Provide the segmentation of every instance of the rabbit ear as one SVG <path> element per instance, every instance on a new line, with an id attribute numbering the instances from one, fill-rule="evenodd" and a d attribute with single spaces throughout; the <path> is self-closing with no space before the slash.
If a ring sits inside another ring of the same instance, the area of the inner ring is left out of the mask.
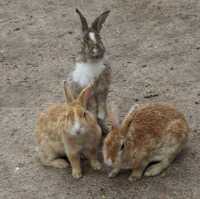
<path id="1" fill-rule="evenodd" d="M 82 31 L 85 32 L 88 30 L 88 24 L 86 19 L 80 11 L 76 8 L 76 12 L 79 16 L 82 24 Z"/>
<path id="2" fill-rule="evenodd" d="M 74 97 L 71 90 L 67 84 L 67 81 L 64 81 L 64 90 L 67 103 L 69 103 L 73 101 L 74 99 Z"/>
<path id="3" fill-rule="evenodd" d="M 100 16 L 96 18 L 94 22 L 92 24 L 92 28 L 94 29 L 99 33 L 101 29 L 103 24 L 108 16 L 110 12 L 110 10 L 109 10 L 107 11 L 106 11 L 100 15 Z"/>
<path id="4" fill-rule="evenodd" d="M 78 100 L 82 105 L 82 106 L 86 108 L 87 106 L 88 99 L 91 97 L 92 93 L 92 86 L 90 83 L 90 85 L 83 89 L 80 94 L 78 98 Z"/>
<path id="5" fill-rule="evenodd" d="M 108 117 L 111 122 L 112 128 L 119 128 L 120 126 L 119 121 L 118 112 L 117 108 L 112 106 L 112 109 L 110 106 L 108 113 Z"/>

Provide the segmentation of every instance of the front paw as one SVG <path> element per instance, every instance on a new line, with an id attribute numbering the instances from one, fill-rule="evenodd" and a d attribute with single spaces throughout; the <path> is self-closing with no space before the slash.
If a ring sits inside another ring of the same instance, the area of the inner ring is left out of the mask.
<path id="1" fill-rule="evenodd" d="M 72 172 L 72 176 L 76 179 L 80 179 L 82 176 L 82 174 L 80 170 L 77 170 L 73 169 Z"/>
<path id="2" fill-rule="evenodd" d="M 91 167 L 95 170 L 101 170 L 102 166 L 102 165 L 98 160 L 95 160 L 91 161 Z"/>
<path id="3" fill-rule="evenodd" d="M 119 169 L 114 169 L 109 173 L 108 177 L 111 178 L 113 178 L 117 176 L 119 173 Z"/>
<path id="4" fill-rule="evenodd" d="M 135 177 L 131 175 L 130 175 L 128 179 L 129 182 L 136 182 L 142 179 L 140 178 L 142 177 Z"/>
<path id="5" fill-rule="evenodd" d="M 131 175 L 128 177 L 128 181 L 131 182 L 135 182 L 139 179 L 137 178 L 135 178 L 135 177 Z"/>
<path id="6" fill-rule="evenodd" d="M 143 172 L 142 172 L 139 170 L 134 170 L 136 171 L 132 171 L 131 175 L 129 176 L 128 180 L 131 182 L 141 179 L 142 177 Z"/>

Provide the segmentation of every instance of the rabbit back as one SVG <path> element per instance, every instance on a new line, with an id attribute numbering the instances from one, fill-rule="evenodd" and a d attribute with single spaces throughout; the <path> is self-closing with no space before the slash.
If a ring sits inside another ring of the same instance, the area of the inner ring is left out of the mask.
<path id="1" fill-rule="evenodd" d="M 61 141 L 60 134 L 58 133 L 62 132 L 60 130 L 60 126 L 58 125 L 60 117 L 67 111 L 67 106 L 64 104 L 52 104 L 54 105 L 50 105 L 46 113 L 43 112 L 39 115 L 36 127 L 36 136 L 38 140 L 39 144 L 40 144 L 42 140 L 46 139 L 47 137 L 53 141 Z"/>
<path id="2" fill-rule="evenodd" d="M 152 105 L 149 105 L 139 108 L 132 115 L 132 120 L 129 127 L 126 140 L 126 149 L 124 153 L 124 158 L 123 162 L 130 162 L 130 158 L 137 162 L 137 160 L 146 161 L 159 161 L 159 159 L 174 157 L 179 153 L 186 142 L 188 137 L 189 129 L 188 125 L 183 115 L 177 111 L 173 106 L 160 104 L 156 104 Z"/>

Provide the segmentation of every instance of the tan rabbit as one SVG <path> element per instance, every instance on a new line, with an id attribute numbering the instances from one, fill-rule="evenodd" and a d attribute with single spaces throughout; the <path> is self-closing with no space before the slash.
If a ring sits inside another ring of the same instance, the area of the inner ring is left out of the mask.
<path id="1" fill-rule="evenodd" d="M 107 11 L 103 13 L 93 21 L 91 27 L 89 27 L 86 19 L 80 11 L 77 8 L 76 11 L 80 18 L 82 26 L 82 34 L 81 49 L 76 61 L 74 69 L 68 76 L 67 79 L 68 83 L 72 89 L 73 95 L 78 96 L 80 92 L 84 87 L 90 83 L 93 83 L 94 89 L 93 96 L 89 100 L 88 105 L 88 109 L 95 114 L 104 134 L 107 133 L 106 119 L 107 113 L 107 109 L 106 105 L 107 97 L 111 79 L 111 67 L 104 61 L 105 48 L 101 38 L 100 33 L 103 24 L 108 16 L 110 11 Z"/>
<path id="2" fill-rule="evenodd" d="M 92 168 L 96 170 L 101 169 L 101 165 L 97 158 L 97 149 L 99 144 L 101 140 L 101 129 L 97 123 L 96 119 L 93 114 L 86 110 L 86 105 L 91 93 L 91 88 L 90 86 L 82 90 L 82 91 L 76 99 L 72 96 L 71 90 L 67 87 L 66 82 L 64 82 L 65 94 L 68 99 L 68 103 L 60 104 L 56 104 L 49 107 L 47 113 L 41 113 L 38 120 L 36 130 L 36 136 L 38 141 L 39 147 L 39 156 L 42 163 L 47 166 L 52 166 L 58 168 L 65 168 L 69 166 L 66 160 L 62 159 L 63 156 L 67 156 L 68 159 L 71 164 L 72 168 L 72 174 L 74 178 L 80 178 L 82 175 L 80 164 L 80 154 L 84 154 L 89 160 Z"/>
<path id="3" fill-rule="evenodd" d="M 121 127 L 118 123 L 115 115 L 111 114 L 112 128 L 111 132 L 107 136 L 104 141 L 103 150 L 104 162 L 108 165 L 113 167 L 113 169 L 109 175 L 109 177 L 115 177 L 121 169 L 132 169 L 132 172 L 129 178 L 130 182 L 134 177 L 141 178 L 143 174 L 146 176 L 154 176 L 159 174 L 168 167 L 182 149 L 188 138 L 189 128 L 184 116 L 176 110 L 173 106 L 162 103 L 155 103 L 153 104 L 138 105 L 133 107 L 123 121 Z"/>

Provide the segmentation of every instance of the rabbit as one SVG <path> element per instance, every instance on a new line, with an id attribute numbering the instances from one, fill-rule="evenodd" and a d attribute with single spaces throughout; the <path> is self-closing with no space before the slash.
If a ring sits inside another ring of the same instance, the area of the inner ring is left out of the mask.
<path id="1" fill-rule="evenodd" d="M 66 168 L 69 166 L 67 161 L 61 158 L 67 156 L 72 168 L 72 177 L 79 179 L 82 175 L 80 164 L 80 155 L 84 155 L 85 157 L 89 159 L 91 167 L 96 170 L 101 170 L 101 163 L 97 159 L 97 149 L 100 143 L 102 134 L 101 129 L 96 120 L 95 116 L 86 109 L 86 105 L 91 93 L 91 85 L 82 90 L 78 97 L 74 98 L 70 89 L 65 80 L 64 85 L 65 94 L 68 100 L 67 103 L 51 105 L 46 113 L 41 113 L 38 119 L 36 130 L 36 136 L 39 146 L 39 157 L 43 165 L 48 166 L 52 166 L 56 168 Z"/>
<path id="2" fill-rule="evenodd" d="M 177 111 L 173 105 L 164 103 L 149 103 L 145 104 L 140 104 L 134 105 L 124 119 L 120 126 L 116 115 L 111 112 L 109 115 L 112 125 L 112 129 L 105 138 L 103 145 L 103 156 L 105 164 L 113 168 L 108 177 L 114 177 L 119 173 L 120 169 L 133 169 L 129 179 L 131 182 L 135 178 L 140 178 L 143 176 L 155 176 L 160 174 L 163 170 L 167 168 L 184 146 L 188 138 L 188 134 L 190 131 L 189 127 L 183 114 Z"/>
<path id="3" fill-rule="evenodd" d="M 108 16 L 110 12 L 109 10 L 104 12 L 98 17 L 94 21 L 90 27 L 89 27 L 86 19 L 80 11 L 77 8 L 76 11 L 80 18 L 82 25 L 82 33 L 81 50 L 76 60 L 74 70 L 68 75 L 67 80 L 68 84 L 71 86 L 74 96 L 78 96 L 80 92 L 84 87 L 90 83 L 93 83 L 93 91 L 94 89 L 93 96 L 89 99 L 88 106 L 88 110 L 94 113 L 101 127 L 104 134 L 108 133 L 108 129 L 106 124 L 107 112 L 107 97 L 111 80 L 111 68 L 109 64 L 104 60 L 105 48 L 101 38 L 100 33 L 102 26 Z"/>

